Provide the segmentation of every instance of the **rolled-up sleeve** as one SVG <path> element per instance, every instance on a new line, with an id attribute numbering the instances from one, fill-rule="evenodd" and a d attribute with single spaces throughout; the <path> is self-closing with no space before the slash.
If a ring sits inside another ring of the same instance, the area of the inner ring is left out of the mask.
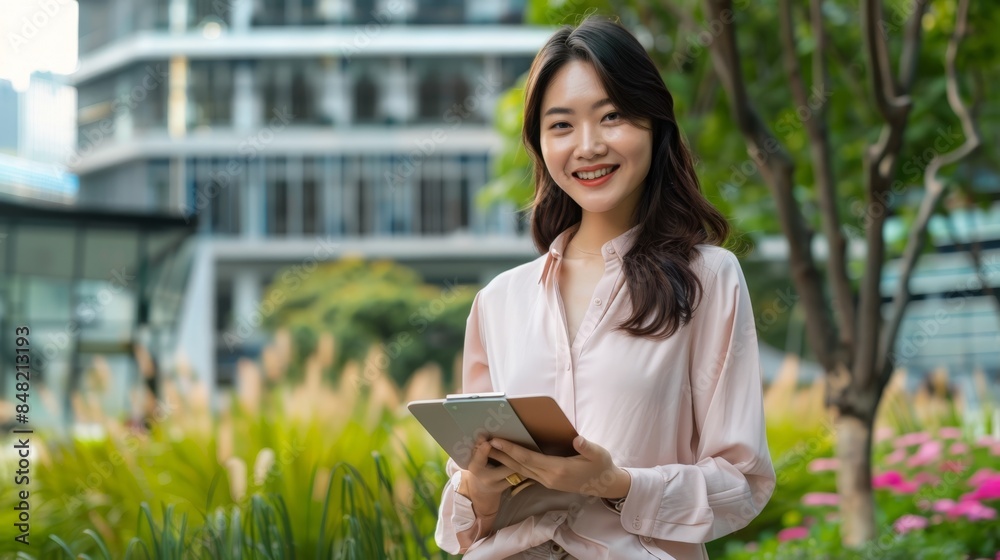
<path id="1" fill-rule="evenodd" d="M 449 480 L 443 488 L 435 535 L 436 542 L 441 549 L 452 554 L 463 554 L 478 539 L 487 535 L 481 535 L 481 520 L 476 518 L 470 499 L 458 493 L 462 470 L 450 457 L 445 465 Z M 482 328 L 483 323 L 480 308 L 481 290 L 474 298 L 466 328 L 462 364 L 462 393 L 492 392 L 492 385 Z"/>
<path id="2" fill-rule="evenodd" d="M 773 494 L 776 477 L 767 446 L 763 407 L 763 391 L 756 332 L 750 298 L 739 262 L 731 252 L 723 251 L 716 275 L 695 313 L 690 350 L 690 394 L 697 441 L 695 464 L 669 464 L 643 468 L 623 467 L 631 476 L 631 486 L 621 510 L 621 524 L 626 531 L 643 536 L 681 542 L 704 543 L 742 528 L 758 515 Z"/>

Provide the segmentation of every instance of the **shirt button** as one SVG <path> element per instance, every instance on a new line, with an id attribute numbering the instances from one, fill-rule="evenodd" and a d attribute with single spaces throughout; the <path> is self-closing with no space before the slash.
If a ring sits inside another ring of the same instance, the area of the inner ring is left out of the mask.
<path id="1" fill-rule="evenodd" d="M 572 370 L 571 369 L 571 364 L 569 363 L 567 363 L 565 369 L 568 371 Z"/>
<path id="2" fill-rule="evenodd" d="M 650 537 L 646 536 L 642 537 L 643 542 L 648 543 L 650 543 L 652 539 Z"/>
<path id="3" fill-rule="evenodd" d="M 601 304 L 601 300 L 600 298 L 596 298 L 594 301 L 595 305 L 600 306 Z"/>
<path id="4" fill-rule="evenodd" d="M 637 516 L 634 521 L 632 523 L 632 527 L 637 530 L 641 528 L 642 524 Z"/>
<path id="5" fill-rule="evenodd" d="M 609 247 L 607 250 L 607 251 L 609 254 L 613 254 L 615 253 L 615 249 L 613 247 Z"/>

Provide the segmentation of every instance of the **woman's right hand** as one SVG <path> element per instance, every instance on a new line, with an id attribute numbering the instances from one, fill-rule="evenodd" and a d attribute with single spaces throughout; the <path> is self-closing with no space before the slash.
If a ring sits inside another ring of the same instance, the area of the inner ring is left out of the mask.
<path id="1" fill-rule="evenodd" d="M 488 464 L 490 451 L 493 449 L 487 440 L 478 442 L 467 470 L 463 470 L 460 485 L 458 492 L 467 497 L 473 502 L 473 508 L 477 515 L 484 514 L 488 516 L 498 511 L 501 496 L 504 490 L 511 487 L 506 478 L 516 471 L 502 464 L 495 467 Z"/>

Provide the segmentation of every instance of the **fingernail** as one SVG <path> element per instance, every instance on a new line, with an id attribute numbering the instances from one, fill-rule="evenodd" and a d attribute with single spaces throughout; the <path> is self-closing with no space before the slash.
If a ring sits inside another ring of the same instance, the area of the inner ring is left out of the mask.
<path id="1" fill-rule="evenodd" d="M 501 450 L 503 449 L 501 443 L 495 440 L 490 440 L 490 445 L 496 449 Z"/>

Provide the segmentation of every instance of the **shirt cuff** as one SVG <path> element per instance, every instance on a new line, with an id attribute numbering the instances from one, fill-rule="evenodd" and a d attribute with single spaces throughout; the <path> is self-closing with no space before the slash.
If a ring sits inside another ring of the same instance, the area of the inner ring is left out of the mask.
<path id="1" fill-rule="evenodd" d="M 650 534 L 654 525 L 667 482 L 658 469 L 623 467 L 631 477 L 631 485 L 621 512 L 621 525 L 627 531 L 634 534 L 646 535 Z M 639 499 L 640 495 L 646 499 Z"/>
<path id="2" fill-rule="evenodd" d="M 472 527 L 476 520 L 475 512 L 474 512 L 471 499 L 459 493 L 462 471 L 457 471 L 452 477 L 450 483 L 453 487 L 453 510 L 451 520 L 453 525 L 457 532 L 462 532 L 467 530 Z"/>

